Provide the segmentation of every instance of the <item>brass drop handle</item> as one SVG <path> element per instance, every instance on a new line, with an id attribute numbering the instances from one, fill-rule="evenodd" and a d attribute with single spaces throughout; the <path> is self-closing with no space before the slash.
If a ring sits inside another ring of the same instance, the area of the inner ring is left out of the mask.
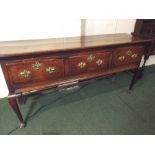
<path id="1" fill-rule="evenodd" d="M 83 69 L 86 65 L 86 63 L 84 62 L 80 62 L 76 65 L 80 68 Z"/>
<path id="2" fill-rule="evenodd" d="M 31 75 L 31 71 L 27 70 L 24 69 L 24 70 L 20 72 L 20 76 L 25 77 L 23 78 L 27 78 Z"/>
<path id="3" fill-rule="evenodd" d="M 137 58 L 138 54 L 135 53 L 130 56 L 134 59 L 135 58 Z"/>
<path id="4" fill-rule="evenodd" d="M 51 74 L 56 70 L 55 67 L 48 66 L 50 67 L 46 68 L 46 72 L 50 74 Z"/>
<path id="5" fill-rule="evenodd" d="M 132 57 L 130 58 L 134 58 L 133 59 L 137 57 L 138 55 L 138 54 L 133 52 L 130 50 L 126 52 L 128 53 L 127 54 L 130 56 Z"/>
<path id="6" fill-rule="evenodd" d="M 96 63 L 98 66 L 102 65 L 104 61 L 102 59 L 98 59 L 96 62 Z"/>
<path id="7" fill-rule="evenodd" d="M 94 61 L 96 57 L 92 54 L 90 54 L 87 59 L 88 62 L 90 62 Z"/>
<path id="8" fill-rule="evenodd" d="M 37 60 L 33 65 L 32 63 L 32 67 L 37 70 L 41 68 L 42 67 L 42 63 L 38 62 Z"/>
<path id="9" fill-rule="evenodd" d="M 125 60 L 125 56 L 122 56 L 118 57 L 118 60 L 122 62 Z"/>

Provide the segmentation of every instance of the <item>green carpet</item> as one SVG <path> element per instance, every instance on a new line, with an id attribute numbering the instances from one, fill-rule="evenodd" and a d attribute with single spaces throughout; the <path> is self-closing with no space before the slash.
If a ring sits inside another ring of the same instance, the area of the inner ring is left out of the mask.
<path id="1" fill-rule="evenodd" d="M 117 75 L 116 79 L 114 82 L 109 78 L 105 78 L 80 88 L 76 90 L 69 91 L 55 92 L 42 95 L 34 96 L 29 98 L 26 104 L 21 106 L 21 110 L 24 116 L 24 117 L 28 117 L 28 122 L 26 128 L 22 129 L 17 129 L 18 120 L 16 116 L 12 110 L 7 103 L 7 98 L 0 100 L 0 134 L 31 134 L 29 135 L 36 134 L 54 135 L 83 134 L 124 134 L 155 134 L 155 65 L 146 68 L 145 74 L 141 80 L 136 83 L 132 95 L 127 92 L 129 84 L 131 80 L 132 73 L 128 72 L 125 72 Z"/>

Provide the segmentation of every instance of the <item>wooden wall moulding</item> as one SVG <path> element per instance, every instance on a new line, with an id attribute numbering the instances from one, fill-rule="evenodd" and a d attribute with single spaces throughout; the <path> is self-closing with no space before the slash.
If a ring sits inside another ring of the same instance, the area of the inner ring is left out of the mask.
<path id="1" fill-rule="evenodd" d="M 144 68 L 144 64 L 141 68 L 140 63 L 143 56 L 147 55 L 152 39 L 147 38 L 143 37 L 138 37 L 127 34 L 111 34 L 107 35 L 98 35 L 82 37 L 59 38 L 49 39 L 36 40 L 18 41 L 12 41 L 0 42 L 0 62 L 7 84 L 9 90 L 8 101 L 10 105 L 17 115 L 20 121 L 20 128 L 24 127 L 26 123 L 21 113 L 18 105 L 17 100 L 22 101 L 22 98 L 26 97 L 32 94 L 49 89 L 61 88 L 61 86 L 67 86 L 76 84 L 88 80 L 93 79 L 99 77 L 103 77 L 107 76 L 124 71 L 131 70 L 135 70 L 129 89 L 132 90 L 134 84 L 137 78 Z"/>

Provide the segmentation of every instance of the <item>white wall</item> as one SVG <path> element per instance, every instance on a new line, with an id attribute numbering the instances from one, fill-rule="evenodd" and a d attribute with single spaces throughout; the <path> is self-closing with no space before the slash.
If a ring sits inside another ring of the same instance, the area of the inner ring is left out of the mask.
<path id="1" fill-rule="evenodd" d="M 19 16 L 16 16 L 12 19 L 7 20 L 2 18 L 1 20 L 0 29 L 0 41 L 13 40 L 18 40 L 35 39 L 50 38 L 61 37 L 80 36 L 80 28 L 81 24 L 80 23 L 80 19 L 51 19 L 44 17 L 46 18 L 39 16 L 39 17 L 34 19 L 34 17 L 33 16 L 28 18 L 19 18 Z"/>
<path id="2" fill-rule="evenodd" d="M 2 18 L 1 21 L 2 21 L 0 25 L 0 41 L 9 40 L 19 40 L 32 39 L 36 39 L 58 37 L 62 37 L 67 36 L 65 37 L 74 36 L 79 36 L 81 33 L 81 23 L 80 19 L 67 19 L 63 20 L 59 19 L 49 19 L 46 17 L 38 16 L 34 21 L 34 17 L 28 16 L 28 18 L 25 14 L 24 18 L 18 18 L 21 16 L 16 16 L 12 19 L 8 20 L 5 20 L 8 18 Z M 87 19 L 85 25 L 85 34 L 88 35 L 102 34 L 117 33 L 129 33 L 133 32 L 135 21 L 135 19 L 118 19 L 113 19 L 108 20 L 102 19 L 94 20 L 96 19 Z M 0 98 L 4 97 L 8 95 L 8 91 L 4 78 L 1 68 L 0 69 Z M 155 57 L 152 57 L 147 63 L 147 65 L 154 64 L 155 64 Z"/>
<path id="3" fill-rule="evenodd" d="M 97 20 L 93 19 L 89 19 L 87 20 L 86 21 L 86 35 L 104 34 L 117 33 L 129 33 L 133 32 L 135 23 L 137 21 L 134 19 L 119 19 L 101 20 L 103 19 Z"/>

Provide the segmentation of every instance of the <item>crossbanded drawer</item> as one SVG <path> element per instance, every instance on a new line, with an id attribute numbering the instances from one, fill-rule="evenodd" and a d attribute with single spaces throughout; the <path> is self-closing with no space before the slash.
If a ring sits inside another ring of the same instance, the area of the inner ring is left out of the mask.
<path id="1" fill-rule="evenodd" d="M 111 62 L 111 58 L 112 56 L 111 52 L 104 51 L 100 52 L 102 51 L 98 52 L 96 52 L 84 53 L 76 55 L 70 56 L 69 59 L 69 72 L 72 76 L 73 75 L 84 73 L 99 71 L 104 71 L 108 69 Z"/>
<path id="2" fill-rule="evenodd" d="M 142 46 L 141 46 L 135 45 L 137 46 L 129 46 L 118 48 L 114 50 L 113 61 L 113 66 L 127 65 L 128 64 L 139 63 L 142 57 L 144 51 L 144 47 Z"/>
<path id="3" fill-rule="evenodd" d="M 7 70 L 9 74 L 9 77 L 12 82 L 13 83 L 17 84 L 19 83 L 34 82 L 42 81 L 50 79 L 56 78 L 56 79 L 64 76 L 64 60 L 61 58 L 43 58 L 41 59 L 34 59 L 28 60 L 30 59 L 25 59 L 21 61 L 17 61 L 6 64 Z"/>

